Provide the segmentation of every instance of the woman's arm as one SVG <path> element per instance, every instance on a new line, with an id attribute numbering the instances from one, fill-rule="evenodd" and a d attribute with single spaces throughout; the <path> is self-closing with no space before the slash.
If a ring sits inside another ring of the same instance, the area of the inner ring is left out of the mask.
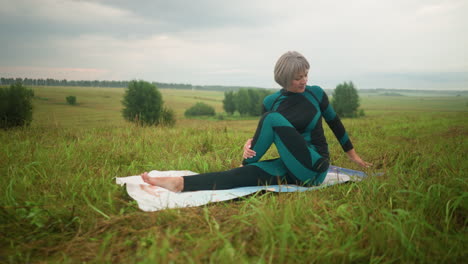
<path id="1" fill-rule="evenodd" d="M 323 89 L 319 87 L 315 90 L 321 95 L 320 107 L 323 117 L 330 128 L 334 134 L 336 138 L 340 144 L 344 152 L 347 152 L 353 149 L 353 145 L 350 140 L 345 128 L 339 117 L 336 113 L 332 106 L 329 102 L 327 94 L 323 90 Z"/>
<path id="2" fill-rule="evenodd" d="M 354 162 L 363 167 L 369 168 L 373 164 L 363 161 L 356 152 L 342 123 L 340 119 L 329 102 L 327 94 L 320 88 L 319 92 L 322 92 L 322 99 L 320 102 L 320 107 L 324 118 L 328 125 L 331 129 L 343 149 L 346 153 L 349 159 Z"/>
<path id="3" fill-rule="evenodd" d="M 368 167 L 372 166 L 372 164 L 367 162 L 363 161 L 356 152 L 354 148 L 346 152 L 347 155 L 350 160 L 354 162 L 363 167 L 369 168 Z"/>

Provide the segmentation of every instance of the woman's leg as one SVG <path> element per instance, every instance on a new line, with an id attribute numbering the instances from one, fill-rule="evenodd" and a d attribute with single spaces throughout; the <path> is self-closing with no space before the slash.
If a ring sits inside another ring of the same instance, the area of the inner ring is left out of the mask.
<path id="1" fill-rule="evenodd" d="M 281 158 L 290 174 L 305 184 L 319 185 L 325 177 L 329 166 L 328 159 L 324 158 L 314 150 L 306 145 L 307 143 L 302 136 L 292 125 L 286 118 L 279 113 L 275 112 L 271 112 L 265 114 L 260 121 L 252 143 L 252 149 L 258 154 L 254 157 L 244 160 L 243 165 L 255 163 L 261 158 L 270 147 L 272 143 L 275 143 Z"/>
<path id="2" fill-rule="evenodd" d="M 274 185 L 292 183 L 293 179 L 288 175 L 281 160 L 277 159 L 259 162 L 263 165 L 254 167 L 257 163 L 233 169 L 226 171 L 200 174 L 191 176 L 183 176 L 184 180 L 184 186 L 183 191 L 210 190 L 218 190 L 249 186 L 257 186 Z"/>
<path id="3" fill-rule="evenodd" d="M 260 162 L 226 171 L 200 174 L 188 176 L 176 177 L 149 177 L 147 173 L 141 174 L 142 178 L 146 183 L 157 186 L 162 187 L 175 192 L 186 191 L 211 190 L 218 190 L 249 186 L 257 186 L 274 185 L 291 183 L 298 184 L 297 180 L 287 174 L 287 170 L 280 159 L 274 159 Z"/>
<path id="4" fill-rule="evenodd" d="M 252 143 L 252 149 L 256 151 L 257 156 L 243 161 L 246 166 L 226 171 L 171 178 L 158 178 L 148 179 L 143 178 L 147 183 L 166 188 L 176 191 L 216 190 L 233 188 L 247 186 L 254 186 L 285 183 L 316 185 L 322 183 L 326 175 L 328 168 L 328 160 L 320 155 L 312 149 L 307 147 L 307 143 L 287 119 L 278 113 L 268 113 L 262 117 Z M 274 142 L 280 154 L 280 159 L 258 162 L 268 149 Z M 175 184 L 182 179 L 183 185 L 183 189 L 178 188 L 170 189 Z"/>

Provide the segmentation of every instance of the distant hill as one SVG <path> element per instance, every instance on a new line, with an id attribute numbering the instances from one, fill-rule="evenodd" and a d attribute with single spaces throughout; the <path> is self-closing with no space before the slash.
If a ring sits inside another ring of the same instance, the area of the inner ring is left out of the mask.
<path id="1" fill-rule="evenodd" d="M 380 88 L 376 88 L 374 89 L 358 89 L 359 92 L 368 93 L 376 93 L 395 92 L 402 93 L 402 94 L 406 92 L 413 93 L 423 93 L 427 92 L 434 93 L 445 93 L 449 92 L 454 93 L 463 93 L 468 94 L 468 90 L 431 90 L 411 89 L 398 89 Z"/>
<path id="2" fill-rule="evenodd" d="M 404 96 L 404 95 L 399 93 L 393 92 L 384 92 L 386 93 L 382 93 L 378 95 L 385 96 Z"/>

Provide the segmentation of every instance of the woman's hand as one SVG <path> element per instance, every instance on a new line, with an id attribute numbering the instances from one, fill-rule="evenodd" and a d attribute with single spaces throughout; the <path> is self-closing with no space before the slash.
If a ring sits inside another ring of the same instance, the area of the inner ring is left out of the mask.
<path id="1" fill-rule="evenodd" d="M 244 145 L 243 152 L 243 157 L 244 159 L 251 158 L 255 156 L 256 156 L 256 152 L 251 149 L 251 144 L 253 139 L 251 138 L 249 139 L 248 139 Z"/>
<path id="2" fill-rule="evenodd" d="M 370 163 L 369 163 L 361 159 L 354 149 L 352 149 L 345 153 L 347 154 L 349 159 L 354 162 L 363 167 L 368 168 L 374 164 Z"/>

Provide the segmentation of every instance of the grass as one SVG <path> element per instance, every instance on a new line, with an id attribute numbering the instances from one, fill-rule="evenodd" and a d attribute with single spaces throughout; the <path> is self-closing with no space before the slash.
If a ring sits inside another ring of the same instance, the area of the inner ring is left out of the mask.
<path id="1" fill-rule="evenodd" d="M 0 185 L 0 262 L 11 263 L 45 262 L 60 263 L 91 262 L 157 263 L 178 262 L 201 263 L 305 263 L 459 263 L 466 259 L 468 198 L 467 186 L 468 122 L 466 97 L 440 98 L 379 96 L 363 98 L 362 105 L 367 114 L 364 118 L 343 120 L 359 154 L 374 165 L 368 172 L 384 172 L 384 176 L 369 178 L 362 182 L 336 186 L 306 193 L 257 194 L 236 200 L 192 208 L 173 209 L 150 213 L 141 212 L 121 187 L 115 184 L 113 177 L 131 175 L 152 169 L 165 170 L 181 169 L 202 172 L 217 171 L 238 166 L 243 142 L 253 135 L 257 120 L 225 120 L 219 121 L 183 119 L 181 113 L 200 99 L 214 106 L 220 112 L 222 93 L 212 92 L 161 90 L 166 103 L 178 113 L 178 124 L 172 128 L 135 127 L 123 121 L 119 112 L 123 88 L 63 88 L 37 87 L 34 92 L 39 99 L 34 100 L 35 109 L 32 126 L 0 132 L 0 174 L 3 179 Z M 332 164 L 355 169 L 360 169 L 347 160 L 328 128 L 326 132 L 332 155 Z M 68 106 L 64 98 L 69 95 L 77 96 L 78 106 Z M 267 157 L 276 156 L 273 149 Z"/>

